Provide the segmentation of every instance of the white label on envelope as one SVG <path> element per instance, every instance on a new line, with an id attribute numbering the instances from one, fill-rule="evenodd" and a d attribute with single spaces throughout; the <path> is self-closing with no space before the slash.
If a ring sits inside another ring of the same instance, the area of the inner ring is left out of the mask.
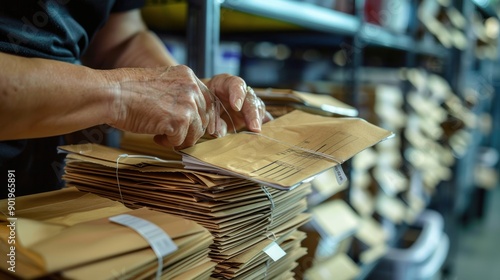
<path id="1" fill-rule="evenodd" d="M 263 250 L 267 255 L 273 259 L 273 261 L 277 261 L 287 254 L 286 253 L 276 242 L 273 242 L 271 243 L 263 249 Z"/>
<path id="2" fill-rule="evenodd" d="M 130 228 L 138 233 L 148 242 L 155 253 L 158 259 L 158 267 L 156 277 L 158 279 L 162 278 L 161 277 L 163 265 L 163 257 L 172 253 L 176 251 L 179 248 L 177 246 L 167 234 L 165 231 L 155 224 L 147 220 L 141 218 L 126 214 L 123 214 L 115 216 L 109 218 L 110 221 Z"/>
<path id="3" fill-rule="evenodd" d="M 334 171 L 336 178 L 338 184 L 341 185 L 347 181 L 347 178 L 340 164 L 338 164 L 334 166 Z"/>

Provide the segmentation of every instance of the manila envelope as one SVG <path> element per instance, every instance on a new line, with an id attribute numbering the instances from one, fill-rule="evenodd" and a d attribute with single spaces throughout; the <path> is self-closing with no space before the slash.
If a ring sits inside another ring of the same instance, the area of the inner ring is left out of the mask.
<path id="1" fill-rule="evenodd" d="M 359 152 L 392 136 L 392 133 L 358 118 L 336 118 L 319 116 L 306 113 L 297 110 L 263 125 L 261 133 L 243 132 L 200 143 L 186 149 L 180 150 L 183 154 L 183 163 L 187 169 L 217 172 L 243 178 L 276 188 L 288 190 L 294 188 L 304 182 L 310 181 L 316 175 L 336 165 L 341 164 Z"/>

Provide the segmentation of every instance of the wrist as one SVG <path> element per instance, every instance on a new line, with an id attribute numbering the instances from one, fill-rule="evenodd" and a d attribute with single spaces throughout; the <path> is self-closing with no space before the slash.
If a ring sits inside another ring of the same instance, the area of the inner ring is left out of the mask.
<path id="1" fill-rule="evenodd" d="M 104 97 L 105 110 L 103 122 L 107 124 L 112 126 L 116 126 L 124 117 L 126 110 L 124 99 L 124 93 L 122 89 L 122 84 L 128 80 L 130 80 L 128 71 L 125 69 L 114 69 L 112 70 L 97 70 L 104 86 L 103 85 L 102 89 Z"/>

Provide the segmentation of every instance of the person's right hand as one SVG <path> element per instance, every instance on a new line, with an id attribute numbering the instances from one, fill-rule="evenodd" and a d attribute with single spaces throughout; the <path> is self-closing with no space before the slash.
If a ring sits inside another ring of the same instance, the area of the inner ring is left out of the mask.
<path id="1" fill-rule="evenodd" d="M 166 68 L 150 68 L 146 69 L 140 68 L 111 70 L 121 77 L 115 88 L 115 97 L 114 102 L 110 110 L 111 118 L 109 125 L 119 129 L 137 133 L 154 134 L 155 141 L 161 145 L 174 147 L 180 149 L 194 145 L 206 132 L 210 134 L 216 134 L 216 118 L 220 118 L 214 113 L 214 102 L 209 92 L 198 79 L 190 68 L 180 65 Z"/>

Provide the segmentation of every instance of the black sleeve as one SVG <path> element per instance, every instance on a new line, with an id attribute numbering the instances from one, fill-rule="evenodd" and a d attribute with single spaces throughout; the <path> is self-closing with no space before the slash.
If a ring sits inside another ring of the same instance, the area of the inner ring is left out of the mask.
<path id="1" fill-rule="evenodd" d="M 116 0 L 115 3 L 112 8 L 111 12 L 122 12 L 139 8 L 143 7 L 145 3 L 145 0 Z"/>

